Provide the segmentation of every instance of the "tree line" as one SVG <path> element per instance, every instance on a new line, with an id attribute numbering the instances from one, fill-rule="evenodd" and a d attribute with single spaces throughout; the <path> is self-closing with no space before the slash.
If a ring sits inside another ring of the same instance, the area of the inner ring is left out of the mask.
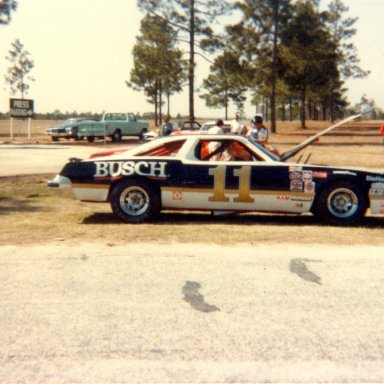
<path id="1" fill-rule="evenodd" d="M 326 10 L 320 10 L 320 0 L 207 0 L 203 2 L 196 0 L 138 0 L 138 6 L 145 14 L 141 22 L 140 32 L 133 50 L 134 65 L 127 85 L 146 94 L 150 103 L 154 105 L 156 121 L 160 121 L 165 97 L 169 113 L 170 96 L 181 91 L 184 85 L 189 87 L 189 119 L 195 120 L 194 99 L 196 91 L 195 72 L 198 56 L 210 61 L 210 73 L 203 81 L 200 94 L 208 107 L 223 109 L 227 119 L 229 106 L 232 102 L 238 111 L 242 110 L 249 94 L 254 105 L 264 105 L 264 113 L 271 120 L 271 131 L 276 132 L 276 116 L 292 119 L 298 110 L 302 129 L 307 119 L 334 120 L 346 114 L 349 104 L 346 95 L 345 80 L 352 78 L 363 78 L 370 73 L 360 67 L 358 55 L 352 40 L 357 31 L 354 26 L 358 18 L 348 17 L 348 7 L 340 0 L 332 0 Z M 223 24 L 226 15 L 236 15 L 237 23 Z M 215 59 L 209 59 L 215 52 Z"/>
<path id="2" fill-rule="evenodd" d="M 276 118 L 293 120 L 299 115 L 303 129 L 306 119 L 334 120 L 347 113 L 368 107 L 375 111 L 370 116 L 380 116 L 384 113 L 376 107 L 374 102 L 363 95 L 361 102 L 350 108 L 346 95 L 345 80 L 351 78 L 363 78 L 370 73 L 360 68 L 355 46 L 351 40 L 356 33 L 355 25 L 357 18 L 348 17 L 348 7 L 344 5 L 343 0 L 332 0 L 326 10 L 320 11 L 319 0 L 235 0 L 138 0 L 138 6 L 145 14 L 141 22 L 140 32 L 132 52 L 134 63 L 127 86 L 145 93 L 147 99 L 154 107 L 153 117 L 156 124 L 161 124 L 163 113 L 170 114 L 170 96 L 181 91 L 185 85 L 189 91 L 189 120 L 195 120 L 194 100 L 197 91 L 208 107 L 223 109 L 226 120 L 231 102 L 241 112 L 248 97 L 255 106 L 255 113 L 261 112 L 271 123 L 271 131 L 276 133 Z M 4 77 L 12 93 L 19 91 L 23 99 L 29 88 L 28 82 L 35 80 L 30 74 L 35 64 L 21 41 L 17 39 L 13 43 L 6 58 L 11 64 Z M 195 71 L 198 56 L 210 62 L 210 74 L 204 79 L 200 90 L 195 87 Z M 37 118 L 61 120 L 76 115 L 98 120 L 100 113 L 62 113 L 56 110 L 52 113 L 36 114 Z M 8 0 L 0 3 L 0 24 L 8 24 L 17 6 L 17 1 Z M 223 16 L 236 14 L 237 23 L 223 24 Z M 0 118 L 8 118 L 5 112 Z M 164 104 L 168 109 L 163 112 Z"/>

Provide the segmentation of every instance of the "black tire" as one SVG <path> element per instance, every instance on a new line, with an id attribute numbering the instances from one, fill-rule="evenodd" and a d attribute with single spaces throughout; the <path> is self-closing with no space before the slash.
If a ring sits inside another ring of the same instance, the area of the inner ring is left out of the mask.
<path id="1" fill-rule="evenodd" d="M 56 142 L 59 141 L 59 138 L 55 136 L 51 136 L 52 141 Z"/>
<path id="2" fill-rule="evenodd" d="M 113 142 L 120 142 L 122 138 L 122 135 L 120 130 L 115 130 L 111 137 L 111 138 Z"/>
<path id="3" fill-rule="evenodd" d="M 155 185 L 145 180 L 124 180 L 114 187 L 111 194 L 110 203 L 113 211 L 116 216 L 123 221 L 129 223 L 141 223 L 155 219 L 161 209 L 160 191 Z"/>
<path id="4" fill-rule="evenodd" d="M 368 206 L 367 199 L 359 187 L 349 182 L 345 181 L 346 182 L 338 182 L 325 186 L 319 193 L 316 198 L 312 212 L 328 223 L 339 225 L 351 225 L 359 223 L 364 216 Z"/>
<path id="5" fill-rule="evenodd" d="M 89 143 L 93 143 L 95 141 L 95 137 L 93 136 L 87 136 L 87 140 Z"/>

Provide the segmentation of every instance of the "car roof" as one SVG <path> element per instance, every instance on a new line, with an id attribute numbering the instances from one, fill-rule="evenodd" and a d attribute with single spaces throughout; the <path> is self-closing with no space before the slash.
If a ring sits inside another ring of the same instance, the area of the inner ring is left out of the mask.
<path id="1" fill-rule="evenodd" d="M 240 142 L 252 151 L 257 154 L 266 161 L 275 162 L 280 159 L 266 150 L 256 143 L 252 142 L 247 138 L 233 134 L 220 134 L 216 135 L 203 133 L 201 134 L 188 134 L 176 136 L 169 136 L 161 137 L 152 141 L 147 142 L 143 144 L 123 152 L 116 153 L 116 155 L 112 155 L 120 158 L 145 157 L 147 152 L 167 144 L 168 143 L 174 143 L 180 141 L 184 142 L 177 153 L 172 155 L 172 158 L 183 158 L 187 160 L 197 160 L 194 155 L 196 146 L 202 141 L 207 141 L 224 140 L 222 141 L 234 140 Z M 98 160 L 102 160 L 102 158 L 98 158 Z"/>
<path id="2" fill-rule="evenodd" d="M 216 122 L 218 121 L 209 121 L 205 122 L 202 124 L 203 126 L 206 125 L 216 125 Z M 231 125 L 232 121 L 228 120 L 223 120 L 223 123 L 226 125 Z"/>

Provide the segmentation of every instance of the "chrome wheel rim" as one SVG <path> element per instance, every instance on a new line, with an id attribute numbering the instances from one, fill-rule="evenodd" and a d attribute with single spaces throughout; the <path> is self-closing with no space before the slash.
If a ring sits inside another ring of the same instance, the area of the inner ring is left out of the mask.
<path id="1" fill-rule="evenodd" d="M 338 188 L 331 192 L 329 196 L 327 201 L 327 205 L 329 210 L 332 215 L 338 218 L 346 218 L 350 217 L 354 215 L 358 209 L 358 199 L 356 194 L 352 190 L 345 188 Z"/>
<path id="2" fill-rule="evenodd" d="M 138 186 L 132 186 L 127 188 L 121 193 L 120 198 L 120 205 L 123 211 L 129 215 L 134 216 L 138 216 L 146 212 L 149 206 L 150 199 L 146 191 Z"/>

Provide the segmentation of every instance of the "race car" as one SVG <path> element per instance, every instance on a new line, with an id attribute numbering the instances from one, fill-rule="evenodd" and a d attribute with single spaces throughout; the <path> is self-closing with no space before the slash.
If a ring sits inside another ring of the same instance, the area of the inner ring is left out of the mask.
<path id="1" fill-rule="evenodd" d="M 141 223 L 155 219 L 161 210 L 192 210 L 244 212 L 275 212 L 297 214 L 310 212 L 329 223 L 349 225 L 360 222 L 368 209 L 373 214 L 384 214 L 384 173 L 338 167 L 291 163 L 287 161 L 312 140 L 317 140 L 318 134 L 279 157 L 251 139 L 236 135 L 201 135 L 170 136 L 151 141 L 126 151 L 117 150 L 103 153 L 86 160 L 72 159 L 53 180 L 47 182 L 50 187 L 72 186 L 76 200 L 97 202 L 109 202 L 115 215 L 123 221 L 129 223 Z"/>

